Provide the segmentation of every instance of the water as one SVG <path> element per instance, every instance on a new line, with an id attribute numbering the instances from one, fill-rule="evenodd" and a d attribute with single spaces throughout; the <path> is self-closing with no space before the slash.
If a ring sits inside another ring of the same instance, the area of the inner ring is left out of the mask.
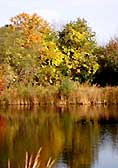
<path id="1" fill-rule="evenodd" d="M 28 151 L 30 155 L 32 153 L 36 153 L 40 147 L 42 147 L 41 158 L 41 167 L 44 168 L 44 166 L 47 162 L 50 156 L 56 160 L 55 163 L 54 168 L 117 168 L 118 166 L 118 106 L 101 106 L 94 107 L 82 106 L 77 107 L 75 106 L 71 106 L 67 108 L 62 107 L 58 108 L 54 107 L 35 107 L 31 109 L 29 107 L 25 107 L 27 108 L 14 106 L 12 107 L 0 108 L 0 168 L 7 168 L 8 158 L 11 162 L 11 168 L 16 168 L 19 166 L 23 168 L 25 163 L 25 152 Z"/>

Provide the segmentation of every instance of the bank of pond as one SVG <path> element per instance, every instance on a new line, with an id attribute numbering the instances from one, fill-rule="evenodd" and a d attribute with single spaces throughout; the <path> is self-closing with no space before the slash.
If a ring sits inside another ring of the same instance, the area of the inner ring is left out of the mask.
<path id="1" fill-rule="evenodd" d="M 22 105 L 26 106 L 41 105 L 54 105 L 58 106 L 65 105 L 65 106 L 70 105 L 93 105 L 102 104 L 107 105 L 114 104 L 118 104 L 118 87 L 109 87 L 111 86 L 106 87 L 92 86 L 85 85 L 81 85 L 77 86 L 75 83 L 71 83 L 65 82 L 65 83 L 59 86 L 48 86 L 44 87 L 44 86 L 25 87 L 19 86 L 16 88 L 8 88 L 1 92 L 0 97 L 0 104 L 3 105 Z"/>

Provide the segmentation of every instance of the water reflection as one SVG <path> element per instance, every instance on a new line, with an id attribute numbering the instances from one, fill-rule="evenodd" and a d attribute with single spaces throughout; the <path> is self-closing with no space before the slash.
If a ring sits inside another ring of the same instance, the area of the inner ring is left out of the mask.
<path id="1" fill-rule="evenodd" d="M 98 158 L 94 165 L 93 164 L 92 168 L 105 168 L 105 167 L 109 168 L 114 167 L 112 168 L 117 168 L 118 162 L 118 125 L 114 124 L 110 125 L 108 124 L 103 126 L 101 126 L 100 133 L 100 138 L 99 147 Z"/>
<path id="2" fill-rule="evenodd" d="M 110 107 L 102 106 L 93 107 L 83 106 L 71 106 L 66 108 L 62 107 L 59 108 L 50 106 L 51 107 L 34 107 L 32 110 L 29 106 L 28 108 L 14 106 L 7 108 L 1 108 L 0 111 L 0 168 L 7 168 L 7 161 L 9 157 L 13 168 L 17 168 L 19 164 L 22 168 L 24 165 L 25 153 L 27 150 L 30 154 L 32 153 L 36 153 L 41 146 L 43 147 L 41 154 L 41 168 L 46 164 L 49 157 L 51 156 L 56 159 L 55 168 L 106 168 L 112 167 L 117 168 L 118 162 L 118 106 L 108 106 Z"/>

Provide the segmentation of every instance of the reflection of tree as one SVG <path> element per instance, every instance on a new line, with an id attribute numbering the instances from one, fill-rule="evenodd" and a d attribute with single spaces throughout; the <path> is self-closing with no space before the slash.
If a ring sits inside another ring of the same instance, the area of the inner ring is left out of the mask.
<path id="1" fill-rule="evenodd" d="M 80 108 L 76 109 L 68 108 L 65 109 L 49 108 L 40 108 L 30 111 L 30 109 L 24 110 L 14 111 L 13 109 L 8 112 L 3 113 L 5 120 L 5 124 L 7 121 L 7 127 L 1 130 L 4 132 L 4 140 L 0 145 L 0 165 L 4 168 L 6 167 L 8 157 L 11 159 L 12 165 L 15 168 L 19 163 L 22 167 L 24 163 L 25 153 L 27 151 L 30 153 L 36 153 L 40 146 L 44 147 L 41 153 L 42 166 L 45 164 L 50 156 L 58 160 L 60 164 L 65 163 L 68 167 L 73 168 L 90 168 L 91 166 L 97 158 L 99 145 L 98 142 L 104 135 L 106 129 L 111 136 L 111 142 L 116 145 L 117 141 L 118 130 L 117 125 L 113 125 L 113 127 L 106 126 L 105 130 L 105 125 L 97 124 L 97 121 L 91 124 L 91 118 L 95 120 L 102 118 L 102 121 L 105 121 L 105 115 L 108 122 L 108 116 L 116 116 L 116 110 L 112 113 L 109 112 L 108 111 L 107 108 L 101 108 L 103 113 L 100 112 L 100 116 L 93 115 L 92 108 L 90 112 L 86 118 L 85 116 L 88 108 Z M 3 133 L 0 133 L 1 138 Z M 100 111 L 99 107 L 98 112 Z M 109 114 L 107 115 L 107 111 Z M 97 111 L 94 112 L 97 113 Z M 0 141 L 1 142 L 2 137 Z"/>
<path id="2" fill-rule="evenodd" d="M 0 116 L 0 168 L 2 164 L 3 166 L 4 164 L 7 160 L 8 159 L 8 155 L 6 151 L 7 151 L 6 137 L 7 123 L 6 119 L 1 115 Z M 1 168 L 6 168 L 6 165 L 3 167 Z"/>
<path id="3" fill-rule="evenodd" d="M 28 151 L 31 153 L 36 153 L 40 146 L 44 147 L 41 153 L 42 168 L 46 163 L 50 156 L 54 157 L 52 158 L 57 158 L 61 152 L 63 148 L 64 140 L 64 135 L 62 129 L 60 120 L 57 113 L 47 114 L 49 113 L 42 112 L 33 114 L 33 113 L 26 116 L 22 114 L 21 115 L 15 115 L 15 113 L 13 118 L 9 116 L 8 123 L 8 130 L 6 139 L 6 143 L 4 147 L 4 150 L 6 146 L 8 147 L 6 152 L 11 160 L 12 164 L 12 167 L 16 168 L 16 165 L 21 165 L 22 168 L 24 164 L 25 154 L 25 152 Z"/>
<path id="4" fill-rule="evenodd" d="M 94 157 L 96 154 L 94 150 L 93 146 L 98 135 L 98 132 L 96 128 L 92 126 L 87 124 L 88 125 L 77 124 L 73 124 L 73 126 L 71 132 L 72 133 L 71 144 L 68 144 L 68 142 L 66 142 L 65 148 L 63 152 L 64 161 L 65 159 L 68 163 L 69 167 L 74 168 L 90 168 L 92 163 L 93 161 L 94 163 Z M 70 131 L 69 129 L 68 132 Z"/>

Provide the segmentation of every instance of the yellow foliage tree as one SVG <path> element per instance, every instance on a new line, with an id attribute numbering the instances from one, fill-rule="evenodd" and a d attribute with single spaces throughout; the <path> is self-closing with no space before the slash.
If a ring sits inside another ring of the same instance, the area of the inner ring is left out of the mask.
<path id="1" fill-rule="evenodd" d="M 53 35 L 53 32 L 51 28 L 48 23 L 39 16 L 36 14 L 28 15 L 30 14 L 23 13 L 11 18 L 11 24 L 12 30 L 20 33 L 21 34 L 21 38 L 19 39 L 18 37 L 17 42 L 21 47 L 22 48 L 23 48 L 30 51 L 30 54 L 32 58 L 34 56 L 37 61 L 35 75 L 38 80 L 37 81 L 41 83 L 42 81 L 45 82 L 54 83 L 61 78 L 61 74 L 58 67 L 59 67 L 60 63 L 62 62 L 63 54 L 61 53 L 56 45 Z"/>
<path id="2" fill-rule="evenodd" d="M 50 32 L 50 28 L 47 22 L 40 17 L 36 14 L 30 15 L 26 13 L 22 13 L 18 15 L 14 17 L 13 17 L 10 19 L 12 27 L 13 27 L 13 30 L 19 30 L 24 37 L 24 47 L 32 47 L 33 42 L 34 43 L 38 43 L 43 41 L 43 37 L 44 38 L 46 37 L 44 36 Z"/>

